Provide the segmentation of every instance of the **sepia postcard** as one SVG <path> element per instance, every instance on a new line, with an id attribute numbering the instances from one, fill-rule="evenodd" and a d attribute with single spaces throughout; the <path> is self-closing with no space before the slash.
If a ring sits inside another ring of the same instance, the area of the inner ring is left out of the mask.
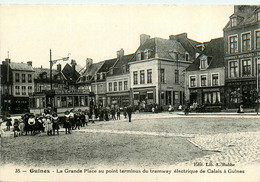
<path id="1" fill-rule="evenodd" d="M 98 4 L 0 4 L 1 113 L 0 118 L 0 181 L 127 181 L 230 182 L 260 182 L 260 112 L 259 108 L 260 98 L 259 90 L 260 60 L 260 5 L 208 5 L 152 4 L 148 5 L 118 4 L 103 5 Z"/>

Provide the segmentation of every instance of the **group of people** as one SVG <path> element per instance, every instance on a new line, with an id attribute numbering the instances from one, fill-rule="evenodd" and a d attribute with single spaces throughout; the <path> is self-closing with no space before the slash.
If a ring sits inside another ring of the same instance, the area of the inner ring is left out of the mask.
<path id="1" fill-rule="evenodd" d="M 105 107 L 98 107 L 94 104 L 93 107 L 90 107 L 89 110 L 83 111 L 79 109 L 77 111 L 73 109 L 69 111 L 66 111 L 64 116 L 58 117 L 57 113 L 47 109 L 41 114 L 36 114 L 28 113 L 23 115 L 18 119 L 14 119 L 13 128 L 14 133 L 14 137 L 21 135 L 27 135 L 31 132 L 31 135 L 39 134 L 40 137 L 44 132 L 49 136 L 57 134 L 59 136 L 59 129 L 64 126 L 66 134 L 71 134 L 72 130 L 76 130 L 76 129 L 80 130 L 80 126 L 81 127 L 87 126 L 89 122 L 95 123 L 96 120 L 103 121 L 109 121 L 109 119 L 116 120 L 120 120 L 120 116 L 122 111 L 125 118 L 129 117 L 129 122 L 131 122 L 132 109 L 131 106 L 121 109 L 117 106 Z M 12 119 L 8 115 L 6 119 L 5 118 L 7 128 L 5 129 L 9 132 L 12 125 Z"/>

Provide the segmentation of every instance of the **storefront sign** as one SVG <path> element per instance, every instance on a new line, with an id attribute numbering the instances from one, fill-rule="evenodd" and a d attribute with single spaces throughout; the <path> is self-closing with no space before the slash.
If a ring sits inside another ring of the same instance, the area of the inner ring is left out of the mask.
<path id="1" fill-rule="evenodd" d="M 219 91 L 219 88 L 206 88 L 208 89 L 203 89 L 203 92 L 210 92 Z"/>
<path id="2" fill-rule="evenodd" d="M 193 89 L 189 91 L 191 92 L 189 93 L 197 93 L 197 89 Z"/>
<path id="3" fill-rule="evenodd" d="M 225 57 L 225 59 L 233 59 L 246 58 L 255 56 L 259 56 L 260 54 L 260 52 L 253 52 L 255 53 L 250 53 L 238 55 L 230 56 Z"/>

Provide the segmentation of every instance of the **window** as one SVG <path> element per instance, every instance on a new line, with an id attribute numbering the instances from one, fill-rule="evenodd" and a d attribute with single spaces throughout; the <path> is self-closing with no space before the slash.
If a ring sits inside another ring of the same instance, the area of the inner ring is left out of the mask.
<path id="1" fill-rule="evenodd" d="M 229 45 L 230 53 L 234 53 L 238 52 L 238 44 L 237 40 L 238 40 L 237 36 L 231 36 L 233 37 L 229 37 Z"/>
<path id="2" fill-rule="evenodd" d="M 160 71 L 160 79 L 161 83 L 165 83 L 165 71 L 166 70 L 162 69 Z"/>
<path id="3" fill-rule="evenodd" d="M 256 43 L 256 49 L 260 49 L 260 31 L 256 31 L 256 41 L 255 39 Z"/>
<path id="4" fill-rule="evenodd" d="M 150 51 L 146 50 L 144 52 L 144 59 L 148 59 L 148 52 Z"/>
<path id="5" fill-rule="evenodd" d="M 114 82 L 114 91 L 117 91 L 117 82 Z"/>
<path id="6" fill-rule="evenodd" d="M 149 93 L 147 93 L 148 100 L 149 99 L 153 99 L 153 92 Z"/>
<path id="7" fill-rule="evenodd" d="M 15 78 L 16 82 L 19 82 L 20 81 L 19 74 L 20 73 L 15 73 Z"/>
<path id="8" fill-rule="evenodd" d="M 219 77 L 218 79 L 218 74 L 212 74 L 212 86 L 217 86 L 218 85 L 218 81 Z"/>
<path id="9" fill-rule="evenodd" d="M 138 52 L 137 55 L 137 60 L 141 60 L 141 52 Z"/>
<path id="10" fill-rule="evenodd" d="M 235 17 L 233 18 L 231 18 L 231 27 L 237 26 L 237 18 Z"/>
<path id="11" fill-rule="evenodd" d="M 138 75 L 137 71 L 134 71 L 133 74 L 134 85 L 138 84 Z"/>
<path id="12" fill-rule="evenodd" d="M 195 82 L 196 80 L 195 76 L 191 76 L 190 79 L 190 87 L 195 87 L 196 86 Z"/>
<path id="13" fill-rule="evenodd" d="M 32 75 L 30 74 L 28 74 L 28 82 L 31 83 L 32 83 Z"/>
<path id="14" fill-rule="evenodd" d="M 26 87 L 24 86 L 22 86 L 22 95 L 26 95 Z"/>
<path id="15" fill-rule="evenodd" d="M 257 12 L 257 21 L 260 21 L 260 12 Z"/>
<path id="16" fill-rule="evenodd" d="M 206 86 L 206 75 L 201 75 L 201 86 Z"/>
<path id="17" fill-rule="evenodd" d="M 144 84 L 145 82 L 145 77 L 144 70 L 141 70 L 140 73 L 140 84 Z"/>
<path id="18" fill-rule="evenodd" d="M 201 59 L 200 62 L 200 69 L 206 69 L 207 67 L 207 59 Z"/>
<path id="19" fill-rule="evenodd" d="M 147 72 L 147 83 L 152 83 L 152 69 L 148 69 Z"/>
<path id="20" fill-rule="evenodd" d="M 128 81 L 124 81 L 124 90 L 127 90 L 128 88 Z"/>
<path id="21" fill-rule="evenodd" d="M 109 91 L 112 91 L 112 83 L 110 81 L 109 86 Z"/>
<path id="22" fill-rule="evenodd" d="M 179 83 L 179 70 L 175 70 L 175 83 Z"/>
<path id="23" fill-rule="evenodd" d="M 15 93 L 16 95 L 20 95 L 20 86 L 15 86 Z"/>
<path id="24" fill-rule="evenodd" d="M 250 42 L 250 38 L 251 34 L 249 33 L 245 33 L 247 34 L 242 34 L 242 51 L 246 51 L 250 50 L 251 46 Z"/>
<path id="25" fill-rule="evenodd" d="M 28 94 L 31 93 L 32 93 L 32 86 L 28 86 Z"/>
<path id="26" fill-rule="evenodd" d="M 122 82 L 119 82 L 119 91 L 123 90 L 122 89 Z"/>
<path id="27" fill-rule="evenodd" d="M 228 64 L 231 64 L 229 65 L 230 67 L 230 71 L 229 69 L 231 79 L 233 77 L 237 77 L 238 75 L 238 62 L 236 61 L 232 61 Z"/>
<path id="28" fill-rule="evenodd" d="M 189 54 L 187 52 L 185 55 L 185 60 L 188 61 L 189 61 Z"/>
<path id="29" fill-rule="evenodd" d="M 22 74 L 22 82 L 25 83 L 25 74 Z"/>
<path id="30" fill-rule="evenodd" d="M 251 74 L 251 60 L 243 60 L 242 63 L 242 75 L 245 76 L 250 76 Z"/>

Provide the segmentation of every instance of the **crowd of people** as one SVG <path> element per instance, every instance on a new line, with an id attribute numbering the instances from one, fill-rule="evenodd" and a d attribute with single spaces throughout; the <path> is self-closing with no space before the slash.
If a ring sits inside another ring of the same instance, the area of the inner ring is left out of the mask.
<path id="1" fill-rule="evenodd" d="M 21 135 L 29 135 L 27 134 L 42 136 L 44 132 L 49 136 L 57 134 L 58 136 L 60 128 L 65 128 L 65 134 L 71 134 L 72 130 L 80 130 L 80 128 L 88 125 L 88 123 L 95 123 L 95 121 L 103 121 L 116 120 L 120 120 L 121 113 L 123 113 L 124 118 L 129 118 L 129 122 L 131 122 L 132 107 L 130 106 L 122 108 L 116 105 L 113 105 L 109 107 L 104 107 L 93 105 L 88 109 L 84 111 L 79 109 L 80 110 L 74 110 L 66 111 L 63 116 L 58 116 L 57 113 L 50 109 L 45 109 L 43 113 L 39 114 L 28 113 L 23 115 L 18 119 L 14 119 L 13 128 L 14 133 L 14 137 Z M 12 126 L 12 120 L 9 115 L 5 118 L 6 124 L 6 131 L 11 131 L 10 127 Z"/>

